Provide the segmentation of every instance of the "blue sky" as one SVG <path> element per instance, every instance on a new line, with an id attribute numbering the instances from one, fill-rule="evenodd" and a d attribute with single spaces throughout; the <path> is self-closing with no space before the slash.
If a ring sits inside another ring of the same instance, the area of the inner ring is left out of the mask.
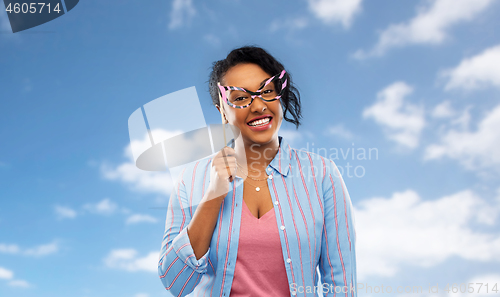
<path id="1" fill-rule="evenodd" d="M 360 0 L 246 1 L 107 1 L 83 0 L 68 14 L 35 28 L 12 35 L 5 10 L 0 13 L 0 151 L 0 296 L 93 296 L 168 297 L 157 276 L 156 261 L 159 253 L 171 184 L 169 172 L 145 172 L 135 168 L 130 153 L 127 120 L 136 109 L 156 98 L 195 85 L 206 123 L 220 123 L 220 116 L 211 104 L 207 83 L 211 63 L 224 57 L 233 48 L 249 44 L 261 45 L 284 64 L 302 93 L 303 123 L 298 130 L 284 123 L 281 133 L 294 148 L 324 149 L 342 170 L 355 209 L 357 237 L 358 282 L 373 286 L 422 286 L 424 292 L 413 296 L 457 296 L 442 290 L 447 283 L 497 283 L 500 291 L 500 149 L 500 2 L 491 0 L 364 1 Z M 428 294 L 428 286 L 439 284 L 440 293 Z M 357 153 L 371 149 L 378 153 L 362 158 Z M 359 296 L 378 296 L 362 290 Z M 383 296 L 407 295 L 394 292 Z"/>

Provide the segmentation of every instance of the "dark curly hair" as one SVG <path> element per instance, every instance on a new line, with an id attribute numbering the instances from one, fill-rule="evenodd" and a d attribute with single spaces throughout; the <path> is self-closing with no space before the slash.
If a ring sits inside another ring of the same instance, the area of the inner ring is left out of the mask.
<path id="1" fill-rule="evenodd" d="M 239 64 L 246 63 L 252 63 L 261 67 L 264 71 L 270 75 L 273 75 L 284 70 L 284 66 L 262 48 L 255 46 L 245 46 L 232 50 L 225 59 L 214 62 L 209 78 L 209 91 L 215 106 L 219 106 L 219 91 L 217 85 L 230 68 Z M 301 114 L 300 94 L 297 88 L 294 85 L 290 74 L 287 70 L 288 78 L 288 84 L 281 99 L 281 103 L 285 120 L 294 124 L 298 130 L 300 124 Z M 288 112 L 292 116 L 288 118 Z"/>

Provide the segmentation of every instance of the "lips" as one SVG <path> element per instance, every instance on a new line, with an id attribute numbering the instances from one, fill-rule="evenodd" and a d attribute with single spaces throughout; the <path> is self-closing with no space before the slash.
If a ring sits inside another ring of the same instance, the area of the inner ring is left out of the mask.
<path id="1" fill-rule="evenodd" d="M 248 128 L 253 131 L 256 132 L 260 132 L 265 131 L 271 128 L 273 124 L 273 118 L 270 116 L 265 116 L 261 117 L 255 118 L 253 120 L 248 123 L 247 124 Z"/>
<path id="2" fill-rule="evenodd" d="M 247 122 L 247 126 L 248 125 L 252 127 L 268 124 L 272 119 L 272 116 L 268 115 L 264 115 L 262 116 L 256 117 L 251 120 L 252 121 Z"/>

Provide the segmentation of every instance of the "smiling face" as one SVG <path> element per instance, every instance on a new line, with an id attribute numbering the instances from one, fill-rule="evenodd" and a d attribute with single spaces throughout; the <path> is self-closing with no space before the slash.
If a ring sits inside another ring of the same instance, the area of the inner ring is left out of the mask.
<path id="1" fill-rule="evenodd" d="M 230 106 L 225 102 L 223 102 L 224 112 L 229 123 L 240 130 L 244 143 L 249 146 L 253 144 L 265 145 L 278 140 L 278 131 L 281 125 L 283 113 L 280 100 L 276 100 L 271 102 L 265 102 L 261 99 L 257 97 L 250 106 L 242 109 L 237 109 Z M 221 80 L 221 85 L 241 87 L 250 91 L 257 91 L 265 81 L 275 74 L 266 73 L 261 67 L 255 64 L 247 63 L 234 66 L 228 70 Z"/>

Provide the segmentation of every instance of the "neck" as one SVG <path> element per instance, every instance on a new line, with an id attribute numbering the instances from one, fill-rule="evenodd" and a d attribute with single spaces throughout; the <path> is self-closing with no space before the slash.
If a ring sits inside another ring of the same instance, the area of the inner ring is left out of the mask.
<path id="1" fill-rule="evenodd" d="M 277 137 L 268 143 L 265 144 L 247 143 L 240 138 L 240 141 L 235 142 L 235 150 L 237 158 L 238 163 L 242 165 L 244 168 L 248 168 L 251 170 L 255 170 L 260 172 L 264 172 L 266 168 L 274 158 L 279 150 L 279 141 L 278 137 Z"/>

